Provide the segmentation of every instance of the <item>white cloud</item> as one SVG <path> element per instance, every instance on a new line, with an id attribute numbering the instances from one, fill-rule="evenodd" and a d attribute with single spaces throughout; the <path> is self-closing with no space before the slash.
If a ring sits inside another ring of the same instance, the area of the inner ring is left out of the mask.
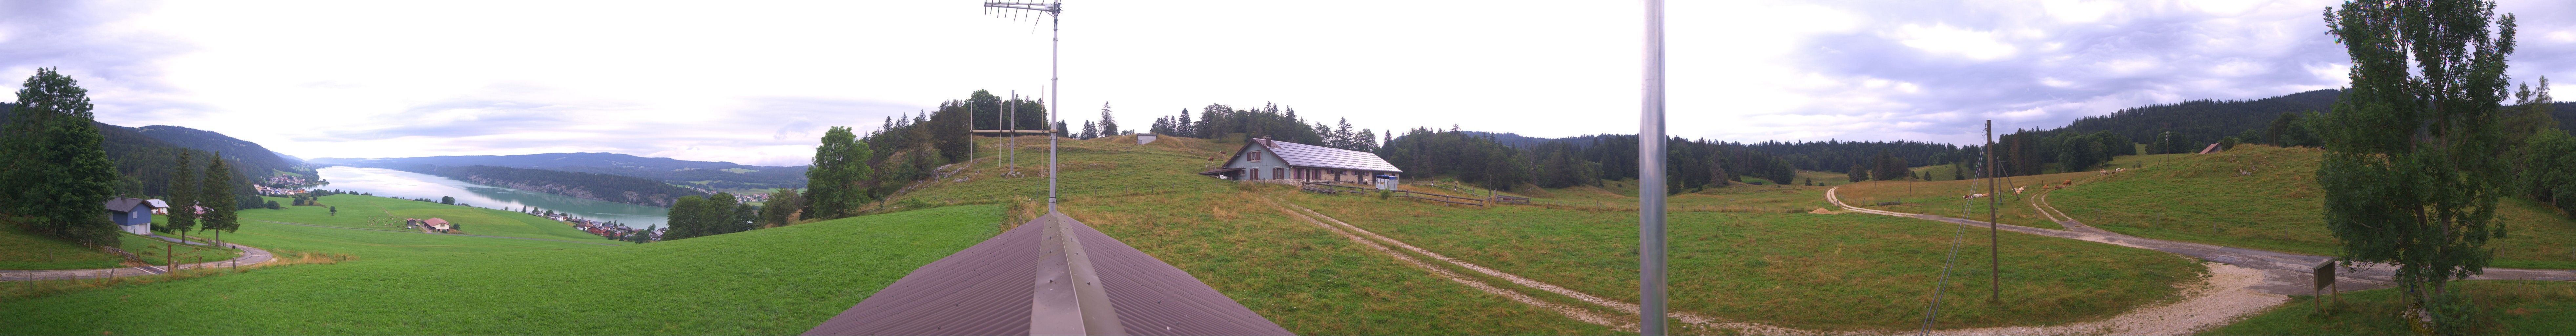
<path id="1" fill-rule="evenodd" d="M 2013 55 L 2019 49 L 2012 45 L 1999 40 L 1993 32 L 1962 29 L 1943 24 L 1925 25 L 1907 24 L 1898 27 L 1886 34 L 1907 46 L 1938 54 L 1953 54 L 1980 61 L 1993 60 Z"/>

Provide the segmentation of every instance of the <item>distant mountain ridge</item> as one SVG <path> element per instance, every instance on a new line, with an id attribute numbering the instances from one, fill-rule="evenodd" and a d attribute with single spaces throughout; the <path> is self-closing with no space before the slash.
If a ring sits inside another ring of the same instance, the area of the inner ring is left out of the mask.
<path id="1" fill-rule="evenodd" d="M 703 185 L 712 188 L 803 188 L 806 166 L 789 166 L 785 167 L 745 165 L 728 162 L 693 161 L 612 153 L 545 153 L 540 154 L 409 157 L 405 158 L 314 158 L 305 161 L 313 163 L 396 169 L 425 166 L 459 167 L 464 166 L 487 166 L 565 171 L 617 175 L 653 179 L 675 184 Z"/>

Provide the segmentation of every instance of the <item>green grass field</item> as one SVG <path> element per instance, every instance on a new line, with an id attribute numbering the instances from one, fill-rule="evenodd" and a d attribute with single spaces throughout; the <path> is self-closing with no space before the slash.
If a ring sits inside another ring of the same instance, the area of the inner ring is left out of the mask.
<path id="1" fill-rule="evenodd" d="M 419 232 L 415 229 L 405 229 L 403 223 L 406 218 L 441 218 L 458 225 L 464 234 L 564 240 L 598 243 L 627 244 L 579 231 L 568 224 L 532 215 L 502 210 L 441 204 L 372 196 L 342 194 L 320 197 L 321 204 L 339 207 L 336 216 L 326 206 L 288 206 L 281 210 L 263 209 L 247 209 L 240 212 L 241 222 L 277 222 L 320 225 L 363 229 Z M 287 203 L 287 198 L 267 197 L 283 204 Z"/>
<path id="2" fill-rule="evenodd" d="M 115 255 L 87 248 L 80 245 L 48 238 L 27 232 L 13 225 L 0 225 L 0 269 L 19 270 L 90 269 L 118 267 L 121 258 Z"/>
<path id="3" fill-rule="evenodd" d="M 2323 152 L 2313 148 L 2282 148 L 2244 144 L 2227 152 L 2176 159 L 2056 192 L 2048 199 L 2056 208 L 2089 225 L 2135 236 L 2319 255 L 2336 255 L 2337 242 L 2323 223 L 2323 192 L 2313 179 Z M 2497 251 L 2494 267 L 2576 269 L 2576 223 L 2528 199 L 2508 198 L 2500 202 L 2496 221 L 2508 230 L 2507 238 L 2490 240 L 2486 246 Z M 2239 171 L 2251 172 L 2250 176 L 2238 176 Z"/>
<path id="4" fill-rule="evenodd" d="M 1753 212 L 1677 211 L 1670 214 L 1672 308 L 1724 318 L 1805 328 L 1840 329 L 1899 329 L 1917 327 L 1959 225 L 1873 215 L 1822 215 Z M 1633 301 L 1636 297 L 1636 213 L 1506 205 L 1484 209 L 1433 206 L 1404 200 L 1382 200 L 1372 197 L 1298 194 L 1286 199 L 1367 229 L 1428 249 L 1507 272 L 1609 298 Z M 1961 264 L 1952 275 L 1943 305 L 1940 328 L 2049 324 L 2097 319 L 2175 296 L 2175 283 L 2195 281 L 2203 269 L 2191 260 L 2158 252 L 2053 238 L 2014 234 L 2003 236 L 2006 305 L 1986 305 L 1987 273 L 1982 265 Z M 1753 200 L 1822 202 L 1815 189 L 1743 195 Z M 1972 239 L 1960 249 L 1959 260 L 1987 260 L 1983 239 Z"/>
<path id="5" fill-rule="evenodd" d="M 1061 140 L 1058 151 L 1060 198 L 1130 195 L 1144 193 L 1193 193 L 1230 191 L 1233 183 L 1194 174 L 1220 164 L 1239 143 L 1226 144 L 1204 139 L 1165 137 L 1151 144 L 1135 145 L 1131 135 L 1087 140 Z M 1024 197 L 1043 200 L 1047 193 L 1047 139 L 1042 136 L 1021 137 L 1017 157 L 1018 178 L 1005 176 L 1010 170 L 999 138 L 978 138 L 977 160 L 969 171 L 919 185 L 920 189 L 891 197 L 890 201 L 914 199 L 929 203 L 972 202 Z"/>
<path id="6" fill-rule="evenodd" d="M 2091 171 L 2014 177 L 1997 180 L 2003 190 L 1997 198 L 1966 199 L 1971 186 L 1975 185 L 1976 193 L 1985 193 L 1984 180 L 1976 179 L 1932 182 L 1914 181 L 1874 181 L 1843 186 L 1837 193 L 1841 200 L 1852 206 L 1881 210 L 1935 215 L 1984 221 L 1989 219 L 1989 201 L 1999 200 L 1999 204 L 1992 205 L 2000 215 L 1995 221 L 2005 224 L 2051 229 L 2063 229 L 2062 225 L 2046 219 L 2033 209 L 2028 198 L 2036 194 L 2045 185 L 2057 185 L 2069 180 L 2084 180 L 2101 174 Z M 2017 196 L 2009 191 L 2016 186 L 2030 187 L 2030 191 Z M 1895 205 L 1876 205 L 1888 201 L 1903 202 Z"/>
<path id="7" fill-rule="evenodd" d="M 2296 296 L 2287 304 L 2223 327 L 2201 333 L 2205 335 L 2405 335 L 2416 334 L 2399 315 L 2407 309 L 2398 289 L 2378 289 L 2343 293 L 2329 309 L 2320 312 L 2318 297 Z M 2451 283 L 2458 292 L 2469 298 L 2482 317 L 2473 322 L 2472 334 L 2511 335 L 2564 335 L 2576 331 L 2576 283 L 2557 281 L 2459 281 Z"/>
<path id="8" fill-rule="evenodd" d="M 1261 203 L 1254 192 L 1179 193 L 1074 199 L 1063 204 L 1066 213 L 1138 249 L 1194 275 L 1207 284 L 1290 331 L 1303 334 L 1612 334 L 1607 328 L 1577 321 L 1550 311 L 1518 303 L 1441 278 L 1302 221 L 1296 221 Z"/>
<path id="9" fill-rule="evenodd" d="M 19 270 L 95 269 L 120 267 L 121 257 L 71 243 L 46 238 L 12 227 L 0 226 L 0 253 L 0 269 Z M 133 234 L 120 234 L 118 248 L 137 254 L 149 264 L 164 264 L 168 261 L 184 264 L 197 262 L 201 258 L 205 261 L 220 261 L 238 256 L 240 251 L 227 248 L 202 248 L 203 252 L 188 254 L 194 247 Z M 164 258 L 164 254 L 179 253 L 178 259 Z"/>
<path id="10" fill-rule="evenodd" d="M 227 240 L 276 250 L 351 254 L 360 258 L 348 262 L 267 268 L 240 273 L 74 292 L 0 302 L 0 314 L 13 322 L 0 325 L 0 334 L 786 334 L 802 332 L 854 304 L 914 269 L 991 236 L 1000 211 L 994 206 L 960 206 L 836 220 L 787 227 L 630 246 L 607 246 L 562 242 L 356 230 L 251 222 Z"/>

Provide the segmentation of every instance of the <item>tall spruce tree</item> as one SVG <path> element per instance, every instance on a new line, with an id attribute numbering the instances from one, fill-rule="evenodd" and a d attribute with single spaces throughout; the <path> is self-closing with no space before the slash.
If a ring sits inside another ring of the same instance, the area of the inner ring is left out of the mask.
<path id="1" fill-rule="evenodd" d="M 23 217 L 38 234 L 87 245 L 115 245 L 117 226 L 102 213 L 101 203 L 113 197 L 119 178 L 101 143 L 105 138 L 93 124 L 92 105 L 77 81 L 50 68 L 38 68 L 36 74 L 24 81 L 7 127 L 5 143 L 0 143 L 0 157 L 9 162 L 0 183 L 0 193 L 12 194 L 0 200 L 8 213 Z"/>
<path id="2" fill-rule="evenodd" d="M 1121 134 L 1117 124 L 1112 116 L 1110 104 L 1108 102 L 1104 102 L 1099 123 L 1098 121 L 1101 136 L 1116 136 Z"/>
<path id="3" fill-rule="evenodd" d="M 237 212 L 240 208 L 239 200 L 236 196 L 236 189 L 247 186 L 237 185 L 240 181 L 235 179 L 232 170 L 221 157 L 221 153 L 215 153 L 206 169 L 202 175 L 203 179 L 199 185 L 198 202 L 209 210 L 197 218 L 200 230 L 217 230 L 227 232 L 232 232 L 238 229 Z"/>
<path id="4" fill-rule="evenodd" d="M 836 126 L 829 129 L 822 138 L 808 171 L 808 201 L 804 213 L 811 214 L 808 218 L 831 219 L 846 217 L 858 211 L 860 206 L 870 201 L 864 181 L 874 173 L 866 161 L 873 157 L 870 147 L 858 140 L 849 127 Z"/>
<path id="5" fill-rule="evenodd" d="M 2505 168 L 2499 156 L 2501 106 L 2508 93 L 2506 57 L 2514 51 L 2516 26 L 2513 14 L 2496 15 L 2493 2 L 2470 0 L 2350 1 L 2323 14 L 2334 40 L 2344 46 L 2353 64 L 2349 72 L 2350 86 L 2323 118 L 2324 158 L 2316 179 L 2325 192 L 2325 224 L 2342 243 L 2339 260 L 2348 263 L 2394 264 L 2395 280 L 2411 300 L 2410 321 L 2430 321 L 2429 329 L 2442 334 L 2460 334 L 2473 319 L 2466 303 L 2448 290 L 2447 281 L 2482 273 L 2495 253 L 2483 244 L 2506 233 L 2504 226 L 2493 221 Z"/>
<path id="6" fill-rule="evenodd" d="M 165 202 L 169 204 L 164 232 L 186 232 L 196 228 L 198 214 L 193 210 L 197 205 L 197 201 L 201 196 L 198 191 L 198 185 L 202 183 L 195 168 L 191 151 L 181 151 L 175 163 L 178 168 L 172 170 Z"/>

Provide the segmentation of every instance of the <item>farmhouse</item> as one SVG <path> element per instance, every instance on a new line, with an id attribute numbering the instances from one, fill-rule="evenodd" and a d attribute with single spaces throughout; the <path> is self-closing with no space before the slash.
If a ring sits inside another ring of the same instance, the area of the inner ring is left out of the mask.
<path id="1" fill-rule="evenodd" d="M 1252 140 L 1240 148 L 1223 167 L 1198 174 L 1236 181 L 1274 180 L 1313 182 L 1361 183 L 1389 185 L 1400 176 L 1401 171 L 1373 153 L 1355 151 L 1287 142 L 1277 142 L 1267 138 Z"/>
<path id="2" fill-rule="evenodd" d="M 121 197 L 108 200 L 103 205 L 111 221 L 120 226 L 120 230 L 131 233 L 140 234 L 149 234 L 151 219 L 154 210 L 160 208 L 154 203 L 142 199 Z"/>

